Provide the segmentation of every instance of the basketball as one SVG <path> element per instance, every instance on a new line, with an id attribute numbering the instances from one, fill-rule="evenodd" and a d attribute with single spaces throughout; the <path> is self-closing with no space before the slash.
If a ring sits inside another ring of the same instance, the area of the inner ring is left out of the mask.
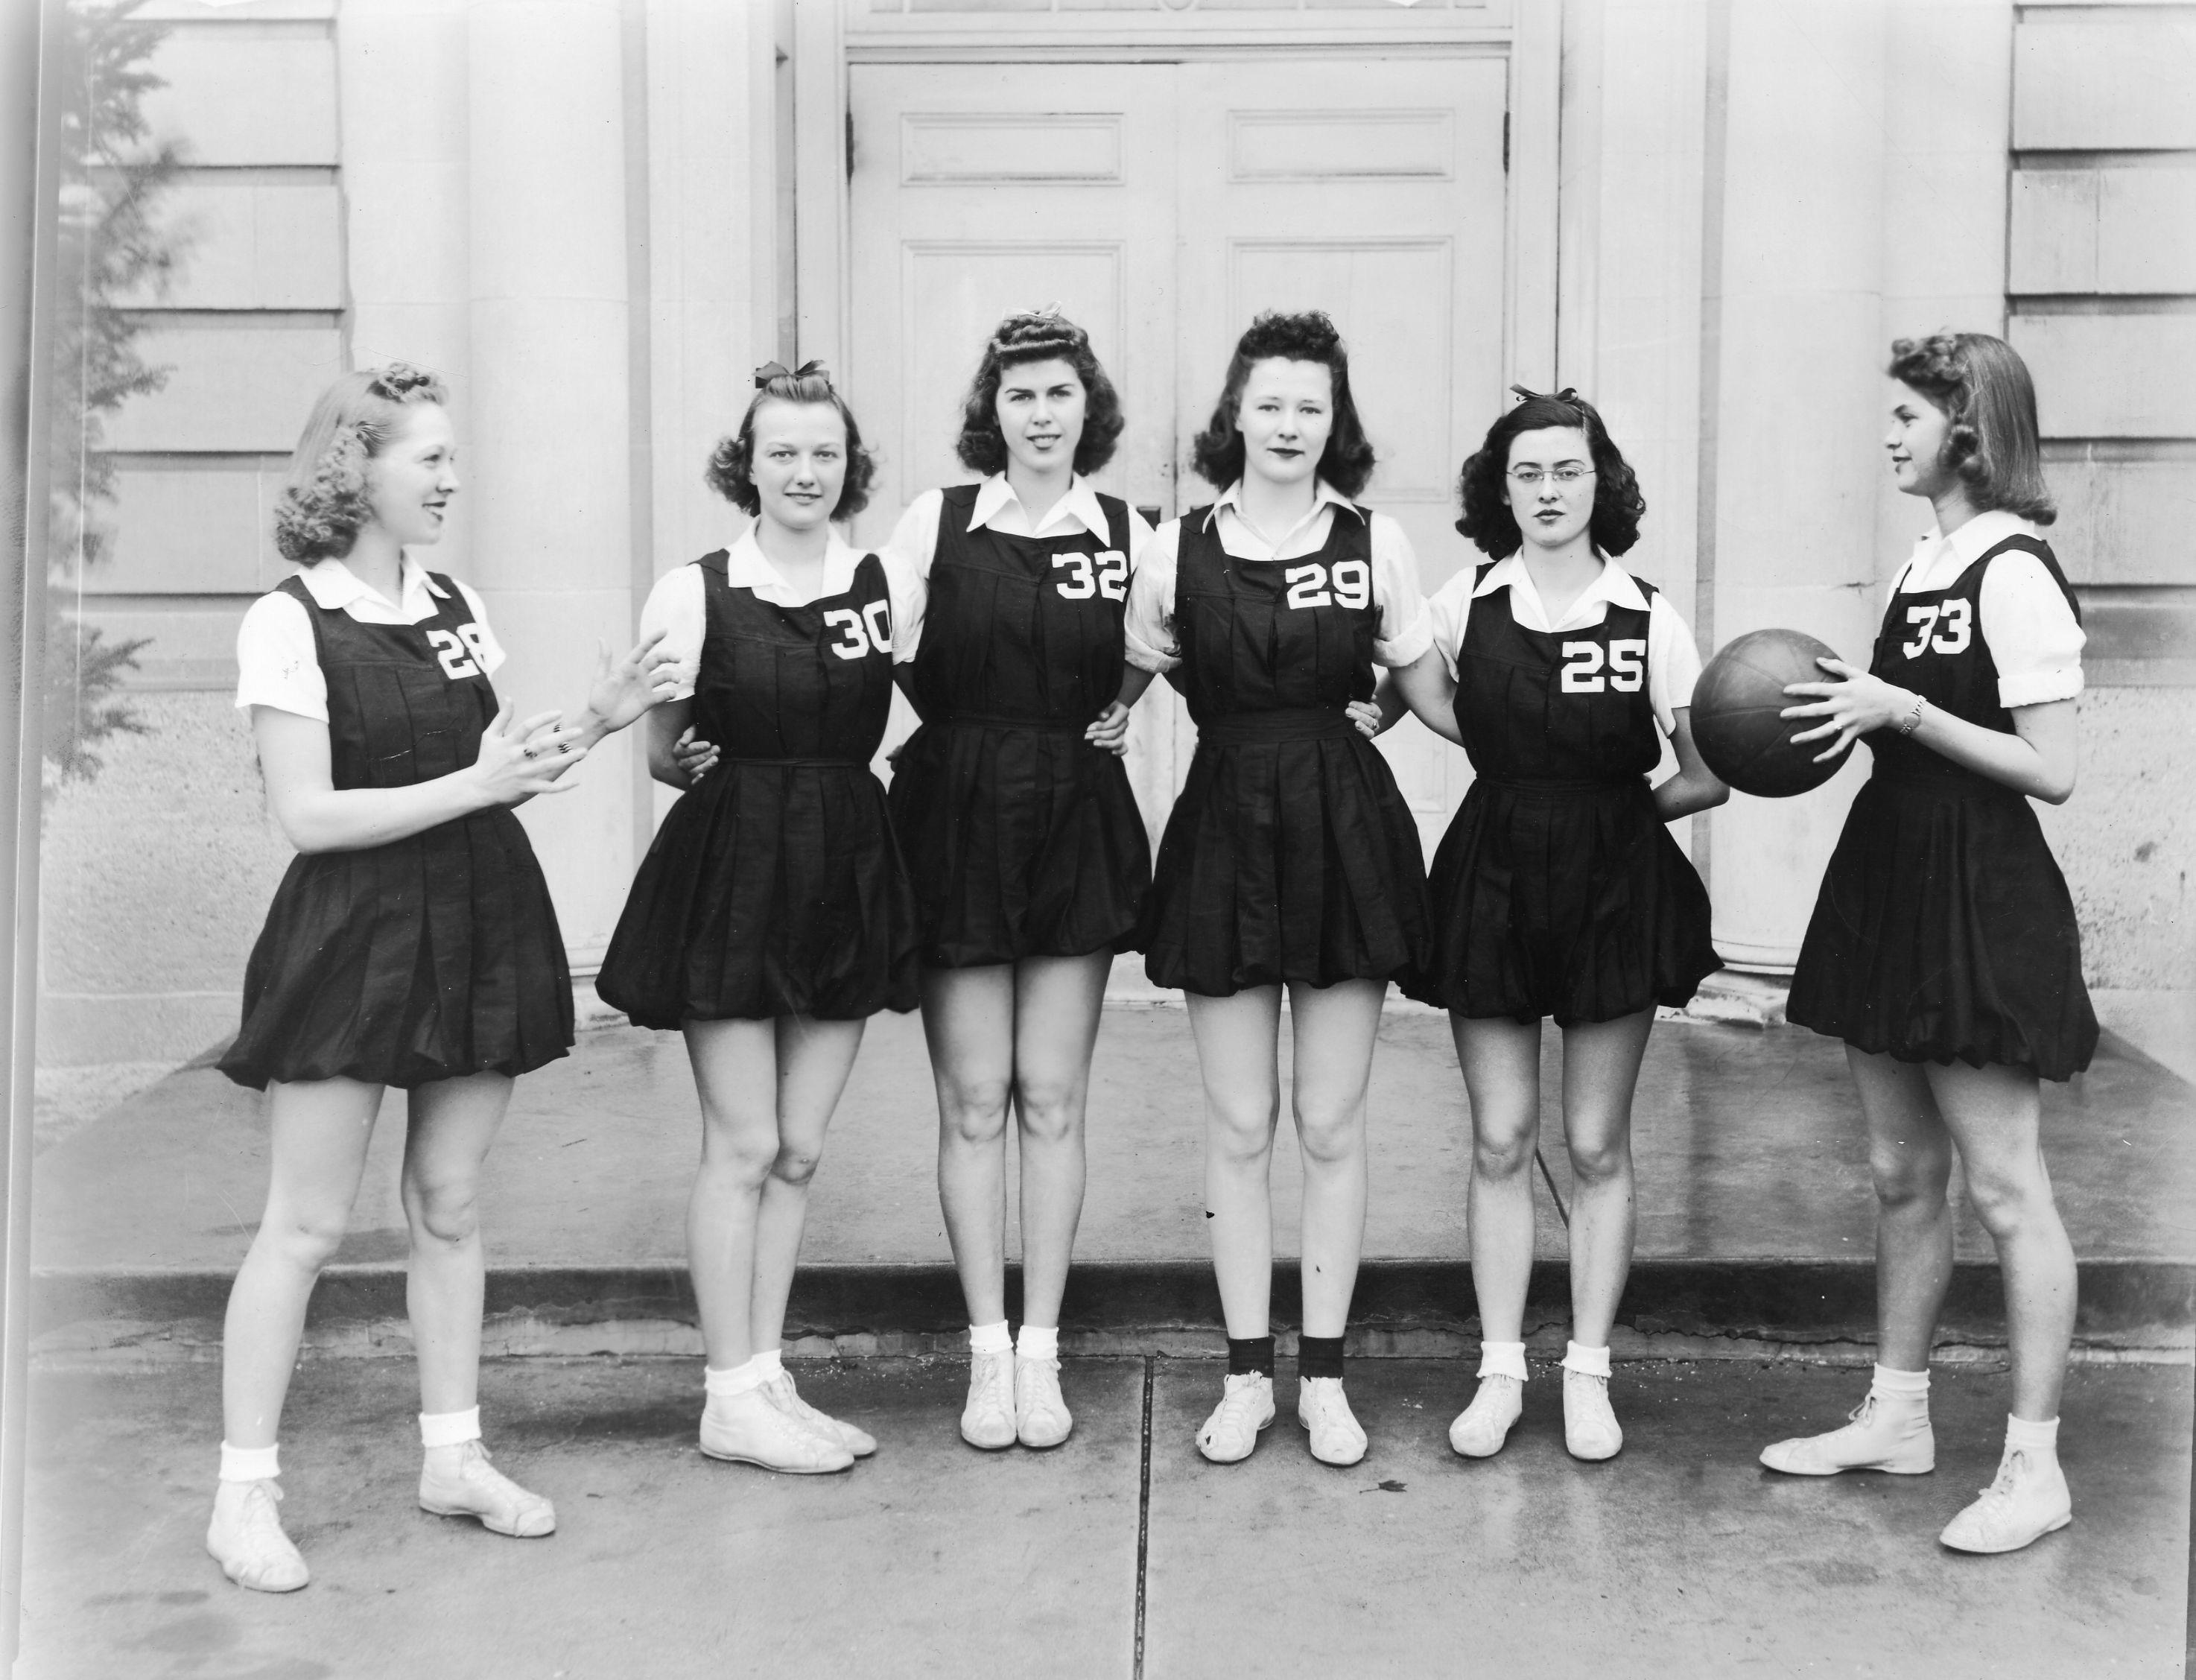
<path id="1" fill-rule="evenodd" d="M 1833 680 L 1816 662 L 1818 657 L 1836 657 L 1835 650 L 1803 632 L 1769 628 L 1742 635 L 1721 648 L 1706 667 L 1694 691 L 1690 710 L 1694 740 L 1707 766 L 1735 790 L 1762 797 L 1786 797 L 1805 792 L 1827 781 L 1845 761 L 1844 756 L 1818 764 L 1814 757 L 1835 742 L 1835 735 L 1794 747 L 1791 736 L 1821 725 L 1822 718 L 1783 719 L 1779 712 L 1801 701 L 1783 692 L 1789 683 Z"/>

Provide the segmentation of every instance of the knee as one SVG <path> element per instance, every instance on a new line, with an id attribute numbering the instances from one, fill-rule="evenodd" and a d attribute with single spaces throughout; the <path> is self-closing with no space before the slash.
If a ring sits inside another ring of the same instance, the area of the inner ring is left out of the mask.
<path id="1" fill-rule="evenodd" d="M 443 1244 L 456 1245 L 471 1238 L 478 1229 L 477 1184 L 469 1179 L 413 1182 L 408 1199 L 415 1234 Z"/>
<path id="2" fill-rule="evenodd" d="M 280 1213 L 270 1208 L 257 1236 L 257 1244 L 281 1260 L 285 1264 L 302 1271 L 315 1273 L 332 1260 L 339 1248 L 346 1231 L 347 1218 L 343 1210 L 298 1210 Z"/>
<path id="3" fill-rule="evenodd" d="M 1003 1078 L 957 1082 L 939 1086 L 940 1112 L 946 1131 L 954 1140 L 970 1144 L 992 1144 L 1003 1138 L 1010 1092 L 1008 1081 Z"/>
<path id="4" fill-rule="evenodd" d="M 1354 1108 L 1342 1114 L 1307 1115 L 1300 1112 L 1297 1120 L 1300 1146 L 1307 1162 L 1319 1166 L 1332 1166 L 1363 1155 L 1364 1139 L 1361 1110 Z"/>
<path id="5" fill-rule="evenodd" d="M 1269 1156 L 1276 1110 L 1271 1105 L 1261 1109 L 1246 1105 L 1211 1104 L 1207 1109 L 1207 1151 L 1220 1160 L 1233 1165 L 1247 1166 L 1263 1162 Z"/>
<path id="6" fill-rule="evenodd" d="M 1950 1158 L 1936 1151 L 1915 1148 L 1880 1147 L 1870 1150 L 1870 1170 L 1875 1194 L 1881 1207 L 1893 1211 L 1944 1206 L 1949 1180 Z"/>
<path id="7" fill-rule="evenodd" d="M 1621 1179 L 1631 1173 L 1632 1161 L 1628 1138 L 1621 1134 L 1604 1139 L 1586 1142 L 1575 1136 L 1568 1141 L 1567 1150 L 1575 1179 L 1587 1184 L 1604 1184 Z"/>
<path id="8" fill-rule="evenodd" d="M 1479 1132 L 1474 1137 L 1474 1173 L 1488 1179 L 1506 1179 L 1529 1170 L 1534 1157 L 1534 1137 L 1529 1130 Z"/>
<path id="9" fill-rule="evenodd" d="M 811 1182 L 819 1165 L 820 1155 L 815 1150 L 797 1149 L 790 1145 L 780 1146 L 770 1167 L 770 1176 L 786 1185 L 795 1188 L 804 1188 Z"/>
<path id="10" fill-rule="evenodd" d="M 751 1194 L 758 1190 L 773 1171 L 779 1151 L 773 1123 L 768 1129 L 757 1126 L 708 1130 L 705 1133 L 702 1172 L 704 1180 Z"/>
<path id="11" fill-rule="evenodd" d="M 2055 1208 L 2049 1186 L 2040 1173 L 2022 1172 L 1977 1171 L 1971 1162 L 1968 1168 L 1968 1195 L 1979 1219 L 1994 1239 L 2002 1240 L 2017 1235 L 2045 1219 L 2055 1217 Z"/>
<path id="12" fill-rule="evenodd" d="M 1016 1104 L 1021 1133 L 1035 1141 L 1049 1144 L 1064 1141 L 1073 1133 L 1081 1117 L 1079 1095 L 1074 1081 L 1052 1079 L 1026 1079 L 1017 1083 Z"/>

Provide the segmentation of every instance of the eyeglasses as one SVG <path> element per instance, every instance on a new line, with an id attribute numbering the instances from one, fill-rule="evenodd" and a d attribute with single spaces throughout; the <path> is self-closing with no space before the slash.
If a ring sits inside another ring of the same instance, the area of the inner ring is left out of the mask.
<path id="1" fill-rule="evenodd" d="M 1537 487 L 1545 478 L 1552 478 L 1560 487 L 1569 488 L 1593 474 L 1595 470 L 1590 467 L 1563 466 L 1549 472 L 1530 467 L 1508 470 L 1507 476 L 1518 484 L 1528 489 Z"/>

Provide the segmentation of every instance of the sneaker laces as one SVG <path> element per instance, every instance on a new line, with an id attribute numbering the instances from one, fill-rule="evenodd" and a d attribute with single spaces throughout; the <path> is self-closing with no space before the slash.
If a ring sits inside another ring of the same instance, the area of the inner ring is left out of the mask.
<path id="1" fill-rule="evenodd" d="M 1260 1408 L 1260 1388 L 1253 1372 L 1251 1381 L 1226 1386 L 1222 1402 L 1210 1427 L 1216 1432 L 1222 1428 L 1240 1425 L 1255 1425 L 1257 1413 Z"/>
<path id="2" fill-rule="evenodd" d="M 1980 1498 L 2003 1503 L 2010 1500 L 2014 1495 L 2015 1484 L 2027 1467 L 2027 1455 L 2020 1449 L 2011 1449 L 2005 1453 L 1991 1486 L 1978 1490 Z"/>

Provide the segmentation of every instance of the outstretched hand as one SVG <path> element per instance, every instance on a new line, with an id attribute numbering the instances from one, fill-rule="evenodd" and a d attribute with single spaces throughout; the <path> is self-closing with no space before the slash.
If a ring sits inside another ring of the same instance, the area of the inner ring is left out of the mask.
<path id="1" fill-rule="evenodd" d="M 633 647 L 624 658 L 613 664 L 608 646 L 598 639 L 595 672 L 587 697 L 587 710 L 607 733 L 626 727 L 657 704 L 673 697 L 680 684 L 681 669 L 676 659 L 660 646 L 667 633 L 660 631 Z"/>
<path id="2" fill-rule="evenodd" d="M 589 750 L 559 730 L 560 712 L 538 713 L 521 721 L 515 717 L 513 702 L 506 698 L 483 734 L 477 758 L 470 771 L 489 804 L 511 806 L 539 794 L 568 791 L 575 784 L 558 779 L 584 759 Z"/>
<path id="3" fill-rule="evenodd" d="M 1835 681 L 1814 681 L 1786 685 L 1784 694 L 1812 699 L 1816 703 L 1784 708 L 1779 715 L 1785 719 L 1821 718 L 1826 721 L 1791 738 L 1794 746 L 1833 736 L 1836 738 L 1813 762 L 1823 763 L 1847 751 L 1855 739 L 1880 728 L 1899 726 L 1910 715 L 1916 696 L 1835 657 L 1818 657 L 1817 663 L 1841 680 Z"/>
<path id="4" fill-rule="evenodd" d="M 1127 734 L 1130 715 L 1130 706 L 1117 699 L 1107 706 L 1086 729 L 1085 738 L 1093 746 L 1124 756 L 1127 749 Z"/>

